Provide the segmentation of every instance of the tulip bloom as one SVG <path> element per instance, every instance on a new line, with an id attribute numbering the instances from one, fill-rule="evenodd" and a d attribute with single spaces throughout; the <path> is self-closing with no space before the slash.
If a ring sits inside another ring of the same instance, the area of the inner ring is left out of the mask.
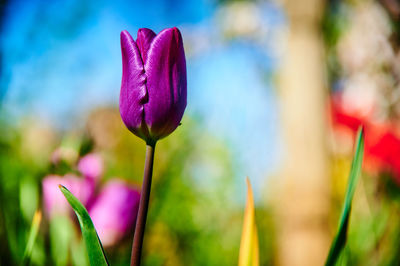
<path id="1" fill-rule="evenodd" d="M 176 28 L 170 28 L 162 31 L 157 35 L 150 29 L 143 28 L 138 30 L 136 43 L 127 31 L 121 31 L 121 38 L 122 62 L 123 69 L 120 95 L 120 113 L 123 121 L 129 130 L 139 137 L 143 139 L 148 143 L 154 143 L 158 140 L 172 133 L 180 123 L 186 106 L 187 94 L 186 64 L 181 32 Z"/>

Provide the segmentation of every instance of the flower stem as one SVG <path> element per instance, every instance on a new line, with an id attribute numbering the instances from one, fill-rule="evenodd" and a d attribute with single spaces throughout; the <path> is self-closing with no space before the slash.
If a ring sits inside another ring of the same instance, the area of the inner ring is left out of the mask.
<path id="1" fill-rule="evenodd" d="M 138 213 L 136 223 L 131 256 L 131 266 L 138 266 L 140 265 L 143 240 L 146 222 L 148 206 L 151 188 L 152 175 L 153 169 L 154 154 L 155 148 L 155 143 L 147 144 L 146 149 L 146 155 L 144 173 L 142 188 L 141 193 Z"/>

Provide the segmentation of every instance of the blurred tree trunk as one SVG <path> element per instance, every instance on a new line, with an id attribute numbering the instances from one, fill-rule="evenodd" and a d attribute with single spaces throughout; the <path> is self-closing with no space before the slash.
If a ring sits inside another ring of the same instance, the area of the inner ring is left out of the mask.
<path id="1" fill-rule="evenodd" d="M 288 266 L 306 266 L 323 265 L 329 248 L 330 240 L 328 221 L 329 209 L 329 177 L 325 130 L 326 116 L 326 92 L 325 69 L 321 31 L 321 19 L 324 7 L 324 0 L 286 0 L 285 7 L 289 19 L 288 40 L 280 76 L 280 95 L 284 137 L 286 147 L 285 156 L 285 166 L 283 174 L 283 182 L 278 208 L 278 257 L 279 265 Z"/>

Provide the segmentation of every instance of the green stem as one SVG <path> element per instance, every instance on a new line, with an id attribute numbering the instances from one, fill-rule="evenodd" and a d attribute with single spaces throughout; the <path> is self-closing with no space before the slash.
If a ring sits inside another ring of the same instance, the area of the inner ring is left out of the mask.
<path id="1" fill-rule="evenodd" d="M 131 266 L 138 266 L 140 265 L 143 240 L 145 229 L 147 214 L 148 207 L 150 194 L 153 168 L 154 155 L 155 147 L 155 143 L 153 144 L 147 144 L 146 149 L 146 155 L 144 173 L 142 188 L 141 193 L 138 213 L 136 223 L 131 256 Z"/>

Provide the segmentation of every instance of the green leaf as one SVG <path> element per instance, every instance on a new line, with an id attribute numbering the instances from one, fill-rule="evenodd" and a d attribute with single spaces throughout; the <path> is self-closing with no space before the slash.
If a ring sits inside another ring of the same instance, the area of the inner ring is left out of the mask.
<path id="1" fill-rule="evenodd" d="M 333 266 L 336 262 L 347 241 L 347 234 L 350 214 L 352 205 L 352 201 L 356 187 L 360 174 L 362 165 L 364 148 L 364 134 L 361 126 L 358 131 L 357 144 L 354 157 L 353 158 L 347 189 L 344 204 L 342 211 L 338 229 L 337 233 L 332 243 L 325 265 L 328 266 Z"/>
<path id="2" fill-rule="evenodd" d="M 31 226 L 28 239 L 23 258 L 22 263 L 22 265 L 29 265 L 30 260 L 35 241 L 39 230 L 42 217 L 42 214 L 40 210 L 37 210 L 34 215 Z"/>
<path id="3" fill-rule="evenodd" d="M 55 215 L 49 220 L 49 225 L 50 247 L 51 245 L 50 254 L 53 261 L 54 265 L 68 265 L 69 260 L 70 248 L 72 245 L 71 241 L 75 236 L 75 230 L 73 222 L 68 216 L 62 215 Z M 85 256 L 87 257 L 86 249 L 84 249 Z"/>
<path id="4" fill-rule="evenodd" d="M 255 210 L 254 205 L 253 194 L 249 178 L 246 178 L 247 188 L 247 201 L 245 210 L 243 226 L 239 255 L 239 259 L 238 266 L 259 266 L 259 250 L 257 229 L 255 219 Z"/>
<path id="5" fill-rule="evenodd" d="M 71 206 L 75 212 L 78 218 L 82 233 L 86 246 L 88 254 L 90 265 L 94 266 L 109 265 L 103 248 L 92 221 L 86 209 L 82 204 L 68 189 L 61 185 L 59 185 L 60 189 Z"/>

